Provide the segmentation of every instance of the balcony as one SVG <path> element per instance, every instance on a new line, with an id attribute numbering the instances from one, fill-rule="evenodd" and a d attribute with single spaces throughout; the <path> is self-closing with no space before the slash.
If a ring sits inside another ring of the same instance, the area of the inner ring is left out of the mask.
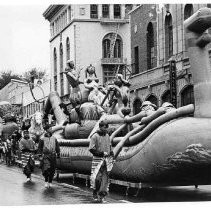
<path id="1" fill-rule="evenodd" d="M 126 64 L 127 60 L 126 58 L 102 58 L 101 61 L 101 65 L 115 65 L 113 64 L 121 65 Z"/>
<path id="2" fill-rule="evenodd" d="M 124 24 L 129 22 L 129 19 L 112 19 L 108 18 L 100 17 L 100 23 L 103 24 L 115 24 L 119 23 L 120 24 Z"/>

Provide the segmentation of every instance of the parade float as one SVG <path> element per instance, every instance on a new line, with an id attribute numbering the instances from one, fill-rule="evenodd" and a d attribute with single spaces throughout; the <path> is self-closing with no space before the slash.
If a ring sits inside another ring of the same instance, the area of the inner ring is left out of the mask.
<path id="1" fill-rule="evenodd" d="M 184 22 L 186 40 L 188 45 L 188 49 L 194 86 L 194 93 L 195 103 L 175 109 L 171 104 L 166 103 L 161 107 L 156 110 L 150 102 L 145 102 L 142 106 L 141 112 L 134 116 L 130 113 L 129 102 L 129 85 L 128 81 L 124 80 L 121 74 L 117 74 L 116 79 L 113 84 L 109 85 L 105 89 L 99 86 L 93 66 L 87 69 L 88 76 L 82 85 L 79 81 L 79 77 L 74 68 L 66 69 L 66 75 L 68 80 L 71 86 L 72 86 L 70 96 L 73 106 L 70 111 L 63 105 L 57 92 L 50 93 L 45 108 L 45 118 L 49 113 L 53 114 L 56 120 L 56 124 L 52 129 L 53 135 L 55 135 L 59 142 L 61 151 L 61 157 L 57 161 L 57 167 L 61 170 L 66 170 L 72 173 L 78 173 L 90 175 L 92 156 L 88 149 L 90 137 L 98 128 L 99 121 L 106 120 L 109 124 L 109 132 L 111 137 L 115 160 L 113 167 L 110 174 L 111 178 L 119 180 L 156 185 L 192 185 L 211 184 L 211 73 L 207 45 L 211 40 L 210 36 L 206 31 L 211 25 L 211 10 L 207 8 L 202 8 Z M 84 89 L 79 88 L 83 85 Z"/>

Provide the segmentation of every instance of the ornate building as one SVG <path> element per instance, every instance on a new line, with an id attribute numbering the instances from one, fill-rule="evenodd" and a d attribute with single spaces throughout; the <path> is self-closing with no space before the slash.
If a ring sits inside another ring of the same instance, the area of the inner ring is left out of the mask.
<path id="1" fill-rule="evenodd" d="M 107 4 L 83 4 L 79 5 L 52 5 L 47 8 L 43 15 L 50 23 L 50 30 L 51 34 L 50 43 L 50 53 L 52 89 L 57 91 L 64 100 L 69 92 L 69 88 L 65 74 L 63 73 L 67 60 L 73 60 L 77 69 L 82 68 L 80 79 L 82 82 L 85 77 L 85 68 L 91 64 L 96 67 L 96 72 L 101 84 L 104 84 L 114 77 L 117 71 L 122 71 L 125 65 L 130 64 L 130 48 L 130 32 L 128 11 L 132 9 L 133 5 Z"/>
<path id="2" fill-rule="evenodd" d="M 185 19 L 189 17 L 201 7 L 210 7 L 210 4 L 166 4 L 161 7 L 152 4 L 150 5 L 140 5 L 130 12 L 131 26 L 131 45 L 133 73 L 131 80 L 132 85 L 131 90 L 133 98 L 131 102 L 133 107 L 133 112 L 137 114 L 143 101 L 148 100 L 159 106 L 166 101 L 170 101 L 169 60 L 176 60 L 176 95 L 177 107 L 189 104 L 194 103 L 192 75 L 184 37 L 184 28 L 183 24 Z"/>

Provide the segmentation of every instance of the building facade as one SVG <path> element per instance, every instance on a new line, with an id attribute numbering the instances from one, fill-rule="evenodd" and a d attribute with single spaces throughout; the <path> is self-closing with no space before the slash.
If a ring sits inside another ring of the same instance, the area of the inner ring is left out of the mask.
<path id="1" fill-rule="evenodd" d="M 50 86 L 51 82 L 49 78 L 48 80 L 46 80 L 41 84 L 35 84 L 33 89 L 31 90 L 29 89 L 23 93 L 20 97 L 22 97 L 22 103 L 23 111 L 22 109 L 23 114 L 23 118 L 28 118 L 32 115 L 37 111 L 43 112 L 44 106 L 47 99 L 50 93 Z"/>
<path id="2" fill-rule="evenodd" d="M 27 82 L 21 80 L 11 79 L 11 82 L 6 85 L 5 87 L 0 90 L 0 101 L 7 101 L 11 103 L 12 104 L 22 104 L 22 93 L 27 91 L 28 89 L 29 91 L 29 87 Z"/>
<path id="3" fill-rule="evenodd" d="M 51 36 L 50 41 L 50 51 L 52 90 L 56 90 L 64 100 L 69 94 L 70 88 L 67 82 L 66 76 L 63 72 L 66 66 L 66 60 L 73 60 L 77 70 L 82 68 L 81 73 L 80 80 L 83 81 L 85 77 L 85 68 L 91 64 L 96 67 L 96 72 L 101 84 L 104 84 L 114 77 L 117 71 L 122 71 L 126 65 L 131 63 L 130 59 L 131 57 L 129 17 L 128 12 L 132 9 L 133 5 L 107 4 L 93 4 L 91 5 L 85 4 L 79 5 L 55 5 L 49 6 L 43 14 L 43 15 L 50 23 L 50 32 Z"/>
<path id="4" fill-rule="evenodd" d="M 27 118 L 34 114 L 37 111 L 43 112 L 43 109 L 46 101 L 50 93 L 50 86 L 51 82 L 50 79 L 48 79 L 40 83 L 38 83 L 42 80 L 35 80 L 34 87 L 31 91 L 28 82 L 23 81 L 14 79 L 11 79 L 11 82 L 5 86 L 1 91 L 0 89 L 0 101 L 8 101 L 10 104 L 15 105 L 21 109 L 21 113 L 20 116 L 16 116 L 21 119 L 20 120 L 24 118 Z"/>
<path id="5" fill-rule="evenodd" d="M 176 106 L 178 107 L 186 105 L 194 102 L 193 88 L 193 84 L 190 65 L 185 42 L 184 33 L 184 21 L 200 8 L 205 7 L 210 7 L 210 4 L 166 4 L 161 7 L 158 5 L 141 5 L 137 7 L 130 13 L 131 25 L 131 59 L 133 64 L 133 73 L 131 80 L 132 85 L 131 90 L 132 96 L 131 105 L 133 108 L 133 114 L 138 112 L 143 101 L 148 100 L 159 106 L 161 106 L 163 102 L 170 101 L 170 84 L 171 86 L 169 71 L 170 69 L 169 60 L 174 60 L 176 63 Z"/>

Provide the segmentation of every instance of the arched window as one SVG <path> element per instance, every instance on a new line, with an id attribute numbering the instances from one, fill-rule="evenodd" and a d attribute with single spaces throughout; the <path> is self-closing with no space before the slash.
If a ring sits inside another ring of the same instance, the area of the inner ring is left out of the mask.
<path id="1" fill-rule="evenodd" d="M 70 58 L 70 46 L 69 37 L 67 37 L 66 44 L 66 60 L 69 60 Z"/>
<path id="2" fill-rule="evenodd" d="M 54 62 L 54 88 L 56 92 L 57 90 L 57 57 L 56 48 L 54 48 L 53 56 Z"/>
<path id="3" fill-rule="evenodd" d="M 57 74 L 57 57 L 56 48 L 54 48 L 53 56 L 54 60 L 54 76 L 58 75 Z"/>
<path id="4" fill-rule="evenodd" d="M 60 47 L 60 72 L 63 71 L 63 47 L 61 42 Z"/>
<path id="5" fill-rule="evenodd" d="M 173 55 L 173 33 L 172 18 L 171 14 L 168 12 L 165 18 L 165 54 L 166 62 L 167 62 L 169 58 Z"/>
<path id="6" fill-rule="evenodd" d="M 147 31 L 147 68 L 149 69 L 153 68 L 154 58 L 154 35 L 153 26 L 151 22 L 148 24 Z"/>
<path id="7" fill-rule="evenodd" d="M 162 104 L 165 102 L 170 102 L 170 90 L 166 90 L 168 91 L 165 91 L 161 98 L 162 102 Z"/>
<path id="8" fill-rule="evenodd" d="M 185 20 L 190 17 L 193 13 L 193 5 L 191 4 L 187 4 L 185 5 L 184 14 L 184 20 Z"/>
<path id="9" fill-rule="evenodd" d="M 63 69 L 63 47 L 61 42 L 60 47 L 60 82 L 61 92 L 61 96 L 65 95 L 64 94 L 64 84 Z"/>
<path id="10" fill-rule="evenodd" d="M 111 56 L 112 45 L 112 41 L 114 41 L 115 35 L 114 33 L 110 33 L 106 35 L 103 39 L 102 45 L 103 49 L 102 52 L 103 50 L 103 57 L 106 58 L 110 58 Z M 121 37 L 118 35 L 117 35 L 115 43 L 113 50 L 114 50 L 113 53 L 113 57 L 116 58 L 121 58 L 123 53 L 122 52 L 123 46 Z"/>
<path id="11" fill-rule="evenodd" d="M 146 101 L 149 101 L 157 106 L 158 106 L 158 101 L 157 97 L 153 95 L 149 95 L 146 99 Z"/>
<path id="12" fill-rule="evenodd" d="M 194 86 L 190 85 L 186 87 L 186 89 L 185 87 L 181 93 L 181 106 L 184 106 L 190 104 L 194 104 L 194 94 L 193 87 Z"/>
<path id="13" fill-rule="evenodd" d="M 136 99 L 135 100 L 133 104 L 133 113 L 134 115 L 139 113 L 141 110 L 141 108 L 140 108 L 142 104 L 141 100 L 138 98 Z"/>

